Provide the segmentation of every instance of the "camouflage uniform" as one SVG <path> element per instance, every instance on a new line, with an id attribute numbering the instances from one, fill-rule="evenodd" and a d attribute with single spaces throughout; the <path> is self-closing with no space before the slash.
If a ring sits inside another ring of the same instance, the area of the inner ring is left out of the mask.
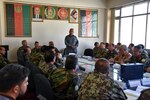
<path id="1" fill-rule="evenodd" d="M 79 79 L 76 73 L 72 72 L 68 72 L 70 71 L 63 68 L 58 68 L 54 70 L 53 70 L 51 74 L 50 74 L 48 78 L 51 82 L 52 87 L 54 92 L 55 99 L 58 100 L 72 100 L 70 99 L 74 100 L 74 99 L 76 100 L 78 87 L 79 83 Z"/>
<path id="2" fill-rule="evenodd" d="M 0 69 L 3 67 L 7 64 L 9 64 L 9 62 L 5 57 L 4 58 L 2 54 L 0 54 Z"/>
<path id="3" fill-rule="evenodd" d="M 105 58 L 108 59 L 114 58 L 117 54 L 118 54 L 116 50 L 113 50 L 113 52 L 109 51 L 107 52 Z"/>
<path id="4" fill-rule="evenodd" d="M 132 63 L 145 63 L 148 58 L 145 54 L 140 54 L 142 55 L 134 56 L 134 55 L 130 58 L 129 62 Z"/>
<path id="5" fill-rule="evenodd" d="M 94 47 L 93 50 L 93 54 L 95 58 L 97 53 L 98 53 L 99 49 L 99 48 L 100 47 Z"/>
<path id="6" fill-rule="evenodd" d="M 17 55 L 18 63 L 22 65 L 25 65 L 25 55 L 26 55 L 24 51 L 27 47 L 28 48 L 28 46 L 26 47 L 21 46 L 23 47 L 19 47 L 17 51 Z"/>
<path id="7" fill-rule="evenodd" d="M 40 69 L 45 76 L 49 76 L 47 75 L 50 74 L 52 70 L 56 69 L 56 66 L 50 63 L 48 64 L 44 61 L 40 61 L 39 64 L 38 68 Z"/>
<path id="8" fill-rule="evenodd" d="M 105 49 L 99 49 L 99 50 L 96 55 L 95 57 L 98 58 L 104 58 L 106 56 L 107 50 Z"/>
<path id="9" fill-rule="evenodd" d="M 82 83 L 80 88 L 78 92 L 78 100 L 123 100 L 127 99 L 127 98 L 123 91 L 116 82 L 111 79 L 112 78 L 107 77 L 100 73 L 96 73 L 92 72 L 93 73 L 89 73 Z"/>
<path id="10" fill-rule="evenodd" d="M 37 53 L 41 52 L 41 48 L 34 48 L 30 51 L 32 51 L 32 53 Z"/>
<path id="11" fill-rule="evenodd" d="M 45 61 L 44 60 L 44 55 L 40 52 L 32 52 L 30 58 L 32 63 L 36 65 L 37 66 L 39 66 L 39 62 Z"/>

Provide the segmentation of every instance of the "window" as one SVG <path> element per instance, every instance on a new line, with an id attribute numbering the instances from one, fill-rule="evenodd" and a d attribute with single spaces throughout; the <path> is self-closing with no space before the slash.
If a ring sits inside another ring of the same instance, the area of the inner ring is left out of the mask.
<path id="1" fill-rule="evenodd" d="M 149 8 L 148 12 L 150 13 L 150 1 L 149 4 Z"/>
<path id="2" fill-rule="evenodd" d="M 147 39 L 146 44 L 146 48 L 149 48 L 150 50 L 150 27 L 149 29 L 150 25 L 150 13 L 148 16 L 148 24 L 147 28 L 148 26 L 147 31 L 147 36 L 146 41 Z"/>
<path id="3" fill-rule="evenodd" d="M 132 21 L 132 17 L 128 17 L 126 18 L 122 18 L 121 21 L 121 29 L 120 33 L 121 31 L 120 38 L 120 42 L 126 45 L 129 45 L 131 42 L 131 33 Z"/>
<path id="4" fill-rule="evenodd" d="M 120 16 L 116 16 L 115 14 L 115 21 L 114 36 L 114 43 L 119 42 L 123 43 L 121 44 L 129 45 L 129 43 L 134 43 L 135 45 L 140 44 L 141 44 L 145 45 L 146 49 L 150 49 L 150 39 L 147 37 L 150 37 L 150 5 L 150 1 L 145 1 L 143 2 L 137 3 L 130 5 L 122 7 L 116 9 L 116 12 L 119 11 L 120 9 Z M 148 6 L 149 3 L 149 8 Z"/>
<path id="5" fill-rule="evenodd" d="M 115 10 L 115 15 L 116 17 L 120 16 L 120 9 L 116 9 L 118 10 Z"/>
<path id="6" fill-rule="evenodd" d="M 117 44 L 118 43 L 119 33 L 119 20 L 115 20 L 115 27 L 114 32 L 115 30 L 114 34 L 115 32 L 114 36 L 115 40 L 114 38 L 114 43 Z"/>
<path id="7" fill-rule="evenodd" d="M 138 16 L 134 17 L 133 23 L 134 21 L 133 26 L 133 43 L 136 45 L 140 44 L 144 44 L 145 46 L 145 36 L 146 22 L 146 15 L 142 15 L 144 16 Z"/>
<path id="8" fill-rule="evenodd" d="M 122 8 L 122 15 L 120 16 L 128 16 L 132 15 L 133 7 L 134 6 L 129 6 Z"/>
<path id="9" fill-rule="evenodd" d="M 140 14 L 147 13 L 147 4 L 149 3 L 146 2 L 144 3 L 138 4 L 134 6 L 134 12 L 135 16 L 136 14 Z"/>
<path id="10" fill-rule="evenodd" d="M 98 11 L 96 10 L 80 10 L 80 15 L 79 30 L 79 37 L 98 37 L 97 30 L 97 26 L 98 20 L 97 15 L 98 17 Z"/>

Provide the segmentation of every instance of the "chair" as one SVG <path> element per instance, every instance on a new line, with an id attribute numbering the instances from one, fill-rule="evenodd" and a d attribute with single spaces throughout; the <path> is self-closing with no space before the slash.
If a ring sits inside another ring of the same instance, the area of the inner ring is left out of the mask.
<path id="1" fill-rule="evenodd" d="M 93 57 L 93 49 L 88 48 L 84 50 L 84 54 L 85 56 L 89 56 Z"/>
<path id="2" fill-rule="evenodd" d="M 53 93 L 51 85 L 49 81 L 44 75 L 40 74 L 36 74 L 34 78 L 36 85 L 35 83 L 37 97 L 42 99 L 43 100 L 44 97 L 46 100 L 54 100 Z"/>

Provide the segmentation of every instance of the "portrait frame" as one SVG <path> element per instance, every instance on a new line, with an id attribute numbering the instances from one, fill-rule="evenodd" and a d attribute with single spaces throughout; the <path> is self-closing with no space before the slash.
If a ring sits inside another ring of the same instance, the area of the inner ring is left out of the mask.
<path id="1" fill-rule="evenodd" d="M 79 21 L 79 9 L 77 8 L 70 8 L 69 11 L 69 23 L 78 23 Z"/>
<path id="2" fill-rule="evenodd" d="M 43 22 L 43 6 L 41 5 L 32 5 L 31 9 L 31 13 L 32 17 L 31 17 L 33 22 Z M 38 14 L 35 14 L 36 13 Z"/>
<path id="3" fill-rule="evenodd" d="M 54 6 L 44 6 L 44 19 L 49 20 L 57 20 L 58 18 L 57 11 L 58 13 L 58 8 Z"/>
<path id="4" fill-rule="evenodd" d="M 58 7 L 58 13 L 57 11 L 58 19 L 59 20 L 64 20 L 64 21 L 68 20 L 69 16 L 69 8 L 63 7 Z"/>

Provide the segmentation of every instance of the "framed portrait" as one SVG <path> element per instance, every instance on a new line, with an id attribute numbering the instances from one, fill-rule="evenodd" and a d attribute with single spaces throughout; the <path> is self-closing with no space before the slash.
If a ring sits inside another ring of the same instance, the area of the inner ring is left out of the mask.
<path id="1" fill-rule="evenodd" d="M 39 5 L 32 5 L 32 21 L 38 21 L 36 22 L 40 21 L 38 22 L 43 21 L 43 12 L 42 14 L 43 10 L 43 6 Z"/>
<path id="2" fill-rule="evenodd" d="M 68 12 L 68 8 L 63 7 L 59 7 L 58 9 L 58 13 L 57 13 L 58 15 L 58 19 L 63 20 L 68 20 L 69 13 Z"/>
<path id="3" fill-rule="evenodd" d="M 57 13 L 57 7 L 51 6 L 45 6 L 44 9 L 44 18 L 47 19 L 53 19 L 51 20 L 56 19 L 58 18 Z"/>
<path id="4" fill-rule="evenodd" d="M 72 23 L 78 23 L 79 10 L 78 8 L 70 8 L 69 13 L 69 22 Z"/>

